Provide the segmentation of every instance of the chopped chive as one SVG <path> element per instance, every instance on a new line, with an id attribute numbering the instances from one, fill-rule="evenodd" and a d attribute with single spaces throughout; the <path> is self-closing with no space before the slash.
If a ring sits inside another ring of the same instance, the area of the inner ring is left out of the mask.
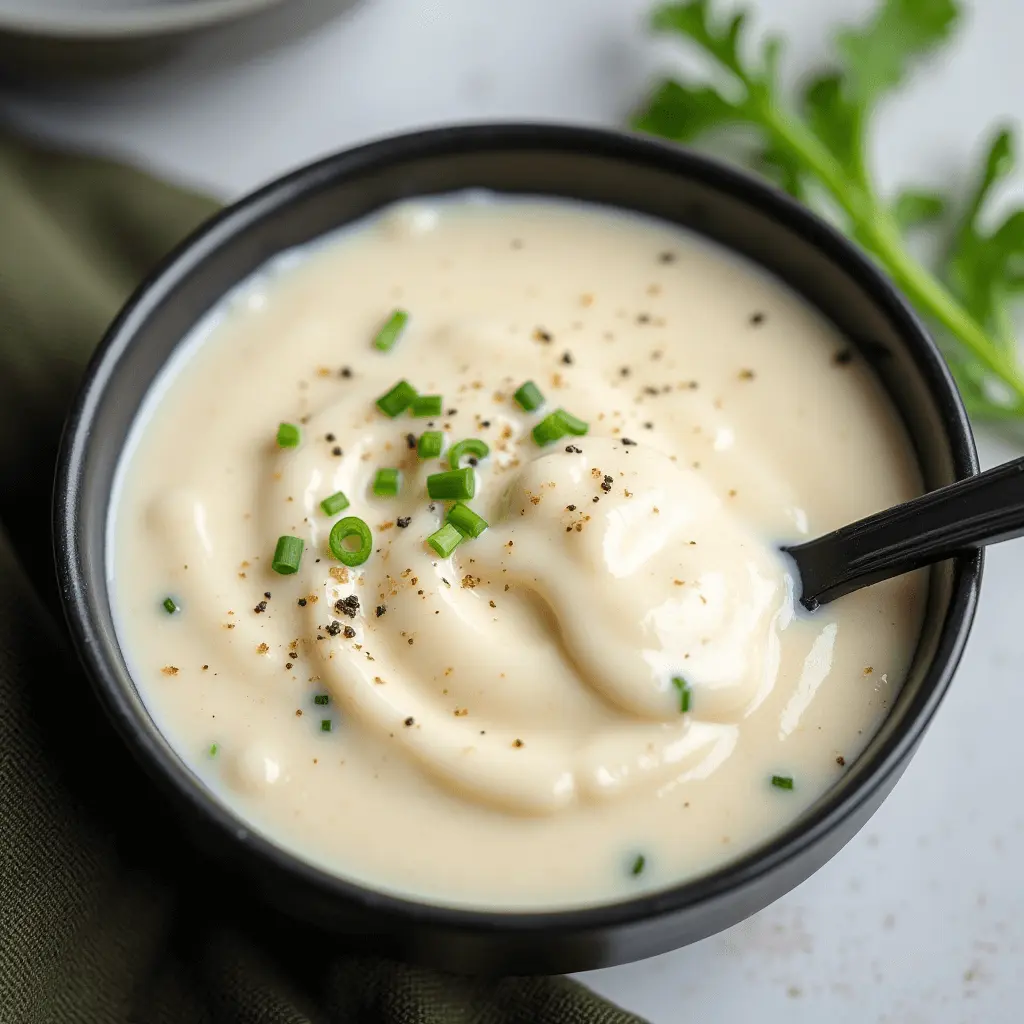
<path id="1" fill-rule="evenodd" d="M 321 731 L 326 732 L 331 732 L 332 728 L 332 721 L 329 719 L 322 719 L 320 725 Z"/>
<path id="2" fill-rule="evenodd" d="M 438 416 L 441 414 L 443 406 L 443 397 L 440 395 L 418 395 L 411 401 L 410 410 L 412 416 L 417 417 Z"/>
<path id="3" fill-rule="evenodd" d="M 543 395 L 533 381 L 526 381 L 514 394 L 514 398 L 521 408 L 529 412 L 534 411 L 542 405 L 545 399 Z"/>
<path id="4" fill-rule="evenodd" d="M 536 424 L 532 430 L 532 435 L 536 444 L 543 447 L 552 443 L 565 436 L 568 432 L 564 422 L 557 412 L 553 412 Z"/>
<path id="5" fill-rule="evenodd" d="M 208 754 L 211 758 L 216 756 L 219 750 L 219 746 L 216 742 L 211 745 L 209 749 Z"/>
<path id="6" fill-rule="evenodd" d="M 338 520 L 331 529 L 329 537 L 329 547 L 333 556 L 347 566 L 353 567 L 363 564 L 370 555 L 372 548 L 372 535 L 370 529 L 361 518 L 350 516 Z M 346 546 L 346 542 L 351 538 L 357 538 L 359 542 L 357 547 Z"/>
<path id="7" fill-rule="evenodd" d="M 489 524 L 480 516 L 466 505 L 460 502 L 453 505 L 447 515 L 447 521 L 454 526 L 465 536 L 475 538 L 487 529 Z"/>
<path id="8" fill-rule="evenodd" d="M 676 687 L 679 692 L 680 698 L 680 713 L 686 713 L 690 710 L 691 700 L 691 689 L 689 683 L 682 677 L 676 676 L 672 678 L 672 684 Z"/>
<path id="9" fill-rule="evenodd" d="M 298 426 L 290 423 L 282 422 L 279 426 L 276 439 L 277 444 L 280 448 L 297 447 L 300 440 L 300 431 Z"/>
<path id="10" fill-rule="evenodd" d="M 298 570 L 304 546 L 303 540 L 292 536 L 282 535 L 278 540 L 272 560 L 272 569 L 281 574 L 293 574 Z"/>
<path id="11" fill-rule="evenodd" d="M 432 430 L 422 433 L 418 441 L 417 452 L 419 458 L 424 459 L 436 457 L 441 454 L 443 447 L 443 432 Z"/>
<path id="12" fill-rule="evenodd" d="M 400 487 L 400 471 L 396 468 L 382 468 L 377 470 L 372 487 L 373 493 L 378 496 L 387 497 L 393 497 L 397 495 Z"/>
<path id="13" fill-rule="evenodd" d="M 415 388 L 403 379 L 399 381 L 386 393 L 377 399 L 376 406 L 386 415 L 393 418 L 397 416 L 408 408 L 417 395 Z"/>
<path id="14" fill-rule="evenodd" d="M 397 340 L 407 323 L 409 316 L 407 312 L 396 308 L 375 336 L 373 343 L 378 350 L 385 351 L 390 350 Z"/>
<path id="15" fill-rule="evenodd" d="M 644 871 L 646 860 L 644 854 L 638 854 L 633 863 L 631 869 L 631 873 L 634 877 L 639 875 Z"/>
<path id="16" fill-rule="evenodd" d="M 794 781 L 792 777 L 785 776 L 773 775 L 771 779 L 771 783 L 774 787 L 787 790 L 792 790 L 794 787 Z"/>
<path id="17" fill-rule="evenodd" d="M 338 491 L 321 501 L 320 506 L 325 515 L 331 516 L 343 510 L 349 506 L 349 501 L 347 497 L 342 491 Z"/>
<path id="18" fill-rule="evenodd" d="M 172 614 L 180 610 L 179 607 L 172 598 L 167 596 L 162 603 L 163 607 L 168 614 Z"/>
<path id="19" fill-rule="evenodd" d="M 489 447 L 484 441 L 478 438 L 469 438 L 458 442 L 451 447 L 448 454 L 448 460 L 450 467 L 454 470 L 459 469 L 459 463 L 463 456 L 467 455 L 479 459 L 486 457 L 489 453 Z"/>
<path id="20" fill-rule="evenodd" d="M 475 473 L 471 466 L 429 475 L 427 479 L 427 488 L 429 497 L 436 500 L 468 500 L 473 498 L 475 493 Z"/>
<path id="21" fill-rule="evenodd" d="M 463 540 L 464 536 L 457 528 L 450 523 L 446 522 L 434 533 L 427 538 L 427 542 L 440 557 L 448 557 Z"/>
<path id="22" fill-rule="evenodd" d="M 318 694 L 314 696 L 314 704 L 320 706 L 326 706 L 329 702 L 329 694 Z"/>
<path id="23" fill-rule="evenodd" d="M 588 433 L 589 427 L 587 423 L 574 416 L 563 409 L 559 409 L 556 414 L 560 417 L 568 433 L 577 436 L 582 436 Z"/>

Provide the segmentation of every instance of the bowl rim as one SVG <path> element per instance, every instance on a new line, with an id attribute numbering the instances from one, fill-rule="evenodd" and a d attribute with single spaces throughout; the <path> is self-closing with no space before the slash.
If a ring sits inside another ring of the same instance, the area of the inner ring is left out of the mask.
<path id="1" fill-rule="evenodd" d="M 587 933 L 649 921 L 711 904 L 752 887 L 826 840 L 846 819 L 856 816 L 902 770 L 946 693 L 973 623 L 984 559 L 980 551 L 957 556 L 945 620 L 922 684 L 928 692 L 917 715 L 901 723 L 875 752 L 861 779 L 844 792 L 833 789 L 779 834 L 708 873 L 663 889 L 599 905 L 547 910 L 485 909 L 425 902 L 349 880 L 282 847 L 220 801 L 195 777 L 154 724 L 137 693 L 133 697 L 108 669 L 106 643 L 93 620 L 77 522 L 85 455 L 92 441 L 92 424 L 117 361 L 147 318 L 206 255 L 220 248 L 261 218 L 334 181 L 406 160 L 471 152 L 529 149 L 603 156 L 683 175 L 753 205 L 812 243 L 860 285 L 913 348 L 915 361 L 942 419 L 956 478 L 978 474 L 976 448 L 966 413 L 945 360 L 894 284 L 850 241 L 796 200 L 765 182 L 717 160 L 676 145 L 616 130 L 554 123 L 501 122 L 448 125 L 385 137 L 339 152 L 285 174 L 221 210 L 186 238 L 141 284 L 111 325 L 86 369 L 62 439 L 55 481 L 52 522 L 56 563 L 63 608 L 76 647 L 99 698 L 124 741 L 146 771 L 235 847 L 236 854 L 252 862 L 267 861 L 330 898 L 417 924 L 482 933 Z"/>
<path id="2" fill-rule="evenodd" d="M 38 9 L 32 12 L 0 9 L 0 33 L 63 41 L 111 41 L 171 34 L 204 28 L 260 11 L 292 0 L 189 0 L 189 2 L 113 10 Z"/>

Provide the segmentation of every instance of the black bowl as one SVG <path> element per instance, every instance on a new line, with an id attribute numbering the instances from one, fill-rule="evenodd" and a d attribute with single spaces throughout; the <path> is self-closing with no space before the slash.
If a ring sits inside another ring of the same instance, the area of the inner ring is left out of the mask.
<path id="1" fill-rule="evenodd" d="M 111 328 L 90 366 L 64 436 L 56 483 L 54 525 L 57 566 L 69 626 L 103 705 L 134 754 L 168 794 L 197 838 L 274 903 L 307 923 L 356 938 L 394 956 L 465 972 L 560 972 L 595 968 L 648 957 L 723 929 L 767 906 L 821 866 L 862 827 L 902 774 L 951 680 L 972 623 L 982 568 L 980 551 L 949 560 L 932 570 L 927 618 L 909 676 L 890 714 L 861 757 L 819 802 L 783 833 L 714 873 L 658 893 L 591 909 L 540 913 L 482 912 L 448 909 L 383 895 L 315 868 L 261 836 L 211 794 L 160 734 L 134 686 L 115 635 L 106 576 L 106 528 L 115 466 L 143 396 L 184 335 L 223 294 L 284 248 L 300 245 L 397 199 L 473 188 L 574 198 L 634 210 L 686 226 L 748 257 L 790 284 L 837 325 L 877 374 L 908 429 L 928 489 L 977 473 L 976 454 L 966 415 L 940 353 L 893 286 L 855 247 L 801 206 L 761 182 L 683 149 L 606 131 L 556 126 L 499 125 L 446 128 L 393 138 L 343 153 L 289 175 L 229 208 L 198 231 L 141 287 Z"/>

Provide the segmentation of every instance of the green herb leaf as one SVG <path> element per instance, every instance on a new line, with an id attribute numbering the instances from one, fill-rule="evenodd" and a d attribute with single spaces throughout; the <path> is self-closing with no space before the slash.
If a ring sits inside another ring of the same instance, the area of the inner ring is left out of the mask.
<path id="1" fill-rule="evenodd" d="M 836 37 L 836 47 L 841 57 L 850 95 L 865 106 L 900 84 L 906 76 L 912 61 L 931 52 L 943 43 L 954 29 L 959 16 L 959 10 L 954 0 L 889 0 L 879 5 L 876 16 L 862 27 L 841 30 Z"/>
<path id="2" fill-rule="evenodd" d="M 905 231 L 940 220 L 945 215 L 947 208 L 946 198 L 936 193 L 909 189 L 900 192 L 892 204 L 892 215 L 901 229 Z"/>

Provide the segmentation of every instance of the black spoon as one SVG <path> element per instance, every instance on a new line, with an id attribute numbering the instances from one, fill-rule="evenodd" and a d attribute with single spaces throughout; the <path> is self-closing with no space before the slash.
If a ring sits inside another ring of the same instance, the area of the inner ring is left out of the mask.
<path id="1" fill-rule="evenodd" d="M 1020 458 L 855 522 L 808 542 L 783 549 L 796 561 L 802 585 L 801 602 L 809 611 L 853 591 L 969 550 L 1024 535 L 1024 458 Z"/>

